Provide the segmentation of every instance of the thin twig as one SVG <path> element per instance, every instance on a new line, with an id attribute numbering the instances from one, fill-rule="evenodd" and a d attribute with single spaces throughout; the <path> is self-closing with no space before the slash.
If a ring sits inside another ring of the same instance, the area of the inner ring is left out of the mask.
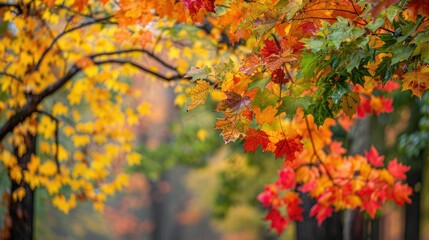
<path id="1" fill-rule="evenodd" d="M 2 71 L 1 70 L 0 75 L 4 75 L 14 79 L 15 80 L 16 80 L 21 83 L 23 83 L 23 80 L 19 77 L 9 73 Z"/>

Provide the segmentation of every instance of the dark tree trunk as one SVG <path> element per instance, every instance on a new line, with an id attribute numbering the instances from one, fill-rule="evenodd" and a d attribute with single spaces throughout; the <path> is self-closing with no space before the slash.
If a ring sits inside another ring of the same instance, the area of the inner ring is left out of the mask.
<path id="1" fill-rule="evenodd" d="M 405 211 L 405 233 L 404 239 L 413 239 L 417 240 L 420 239 L 420 215 L 421 191 L 414 191 L 411 197 L 412 203 L 410 204 L 406 204 Z M 410 186 L 413 187 L 418 183 L 422 183 L 422 169 L 421 165 L 419 168 L 412 168 L 407 175 L 407 181 Z M 421 159 L 413 159 L 416 161 L 421 161 Z"/>
<path id="2" fill-rule="evenodd" d="M 342 231 L 343 231 L 341 216 L 341 214 L 337 212 L 333 214 L 330 218 L 325 219 L 321 226 L 318 225 L 314 217 L 309 217 L 310 210 L 314 203 L 314 200 L 310 198 L 305 194 L 301 194 L 301 198 L 303 201 L 304 212 L 303 214 L 304 218 L 302 222 L 297 222 L 296 227 L 297 225 L 297 240 L 310 240 L 314 239 L 321 240 L 339 240 L 343 239 Z"/>
<path id="3" fill-rule="evenodd" d="M 9 210 L 10 217 L 12 222 L 11 231 L 11 240 L 29 240 L 33 238 L 33 234 L 34 204 L 34 192 L 26 182 L 23 180 L 19 183 L 14 182 L 16 181 L 12 181 L 11 190 Z M 18 159 L 18 163 L 23 170 L 27 169 L 27 165 L 31 158 L 31 155 L 35 153 L 36 141 L 36 136 L 30 136 L 30 135 L 25 138 L 27 149 L 26 153 L 22 156 L 18 158 L 17 150 L 15 150 L 15 154 Z M 20 201 L 14 201 L 12 197 L 12 193 L 20 187 L 23 187 L 25 190 L 25 197 Z"/>

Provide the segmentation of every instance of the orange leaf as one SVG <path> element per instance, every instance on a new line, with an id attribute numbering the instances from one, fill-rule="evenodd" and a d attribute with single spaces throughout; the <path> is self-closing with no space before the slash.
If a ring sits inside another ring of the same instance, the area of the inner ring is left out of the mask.
<path id="1" fill-rule="evenodd" d="M 413 95 L 417 96 L 420 98 L 427 89 L 428 89 L 429 85 L 429 72 L 414 71 L 412 72 L 408 72 L 403 75 L 402 91 L 408 90 L 412 90 Z"/>
<path id="2" fill-rule="evenodd" d="M 274 107 L 270 105 L 270 106 L 267 107 L 261 112 L 259 107 L 255 107 L 253 110 L 254 114 L 255 112 L 255 117 L 258 124 L 261 125 L 266 124 L 264 123 L 272 124 L 273 121 L 276 114 L 278 110 Z"/>

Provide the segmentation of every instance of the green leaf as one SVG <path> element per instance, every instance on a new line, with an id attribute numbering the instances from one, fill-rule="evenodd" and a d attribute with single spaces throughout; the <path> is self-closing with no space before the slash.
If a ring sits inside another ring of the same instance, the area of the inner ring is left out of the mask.
<path id="1" fill-rule="evenodd" d="M 366 27 L 373 32 L 377 30 L 379 28 L 383 26 L 385 22 L 384 19 L 379 17 L 380 18 L 378 18 L 374 21 L 367 24 Z"/>
<path id="2" fill-rule="evenodd" d="M 253 98 L 252 105 L 253 107 L 258 106 L 259 106 L 261 111 L 265 109 L 267 107 L 271 105 L 271 106 L 275 106 L 279 99 L 277 95 L 274 94 L 270 91 L 266 89 L 264 91 L 260 92 L 259 91 L 254 99 Z"/>
<path id="3" fill-rule="evenodd" d="M 334 103 L 334 104 L 338 105 L 341 101 L 344 95 L 348 93 L 350 93 L 350 88 L 349 84 L 345 82 L 340 82 L 342 83 L 338 83 L 331 88 L 331 93 L 330 97 L 331 97 Z"/>
<path id="4" fill-rule="evenodd" d="M 349 76 L 351 81 L 355 84 L 359 84 L 362 86 L 363 86 L 365 82 L 364 79 L 365 76 L 370 76 L 370 75 L 367 68 L 362 68 L 362 67 L 360 68 L 356 68 L 352 70 L 350 75 Z"/>
<path id="5" fill-rule="evenodd" d="M 311 102 L 311 98 L 308 96 L 303 96 L 301 97 L 283 97 L 282 99 L 282 103 L 279 107 L 278 110 L 278 114 L 285 112 L 288 117 L 292 117 L 296 114 L 296 110 L 300 107 L 304 109 L 304 110 L 309 106 Z"/>
<path id="6" fill-rule="evenodd" d="M 265 76 L 265 78 L 263 73 L 258 73 L 252 76 L 251 77 L 252 81 L 249 85 L 249 89 L 251 89 L 257 87 L 261 90 L 261 91 L 265 89 L 265 87 L 268 83 L 271 77 L 269 76 Z"/>
<path id="7" fill-rule="evenodd" d="M 228 62 L 222 62 L 213 66 L 215 77 L 220 78 L 218 79 L 222 79 L 224 78 L 226 73 L 231 71 L 234 67 L 234 63 L 230 58 Z"/>
<path id="8" fill-rule="evenodd" d="M 385 84 L 388 80 L 392 79 L 396 65 L 392 65 L 391 63 L 391 59 L 388 57 L 384 57 L 381 63 L 379 64 L 377 69 L 375 73 L 375 76 L 380 76 L 380 80 L 381 79 L 383 84 Z"/>
<path id="9" fill-rule="evenodd" d="M 312 52 L 317 52 L 323 49 L 325 44 L 326 40 L 320 37 L 313 37 L 309 39 L 303 39 L 302 42 L 304 42 L 306 48 L 312 50 Z"/>
<path id="10" fill-rule="evenodd" d="M 360 64 L 362 59 L 364 59 L 366 56 L 365 51 L 361 49 L 362 50 L 353 51 L 349 56 L 349 61 L 346 67 L 346 71 L 349 73 L 351 73 L 352 70 L 359 67 Z"/>
<path id="11" fill-rule="evenodd" d="M 190 71 L 188 71 L 184 78 L 191 78 L 191 81 L 200 80 L 202 80 L 208 77 L 208 76 L 211 72 L 211 70 L 209 67 L 205 66 L 203 68 L 193 67 L 192 67 Z"/>
<path id="12" fill-rule="evenodd" d="M 400 62 L 401 61 L 408 60 L 412 54 L 414 50 L 414 47 L 408 46 L 397 46 L 392 49 L 392 54 L 391 65 L 393 65 Z"/>
<path id="13" fill-rule="evenodd" d="M 318 102 L 310 104 L 305 112 L 306 115 L 311 114 L 314 116 L 314 120 L 317 125 L 320 126 L 322 125 L 326 118 L 332 118 L 333 116 L 328 106 L 328 102 Z"/>
<path id="14" fill-rule="evenodd" d="M 304 53 L 303 55 L 302 53 L 300 64 L 300 73 L 302 73 L 302 76 L 305 77 L 309 77 L 309 78 L 313 77 L 313 76 L 318 64 L 320 63 L 319 58 L 319 56 L 313 53 Z"/>

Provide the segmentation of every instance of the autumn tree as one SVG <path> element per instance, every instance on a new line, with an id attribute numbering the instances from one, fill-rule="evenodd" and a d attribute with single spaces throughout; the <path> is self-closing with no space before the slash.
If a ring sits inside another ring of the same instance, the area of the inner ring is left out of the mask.
<path id="1" fill-rule="evenodd" d="M 11 181 L 9 203 L 9 217 L 1 238 L 31 239 L 32 232 L 35 189 L 45 189 L 52 198 L 52 204 L 65 213 L 76 206 L 78 200 L 92 201 L 95 209 L 102 210 L 107 197 L 122 189 L 128 182 L 128 176 L 120 170 L 120 159 L 125 159 L 129 166 L 141 163 L 141 155 L 134 151 L 136 135 L 133 129 L 145 115 L 150 114 L 151 106 L 146 102 L 141 102 L 140 97 L 146 90 L 133 87 L 133 76 L 138 73 L 144 73 L 145 78 L 163 81 L 168 85 L 177 84 L 179 105 L 186 101 L 186 97 L 180 89 L 181 82 L 192 61 L 197 64 L 195 50 L 199 53 L 198 61 L 204 62 L 214 51 L 219 57 L 224 52 L 218 43 L 219 32 L 213 34 L 200 26 L 196 27 L 180 25 L 180 22 L 193 21 L 188 12 L 181 10 L 186 7 L 193 8 L 182 3 L 150 1 L 137 2 L 129 1 L 89 1 L 14 0 L 0 3 L 1 28 L 0 33 L 0 68 L 1 90 L 0 107 L 1 115 L 0 136 L 1 146 L 0 159 Z M 198 37 L 204 40 L 197 43 L 192 41 Z"/>

